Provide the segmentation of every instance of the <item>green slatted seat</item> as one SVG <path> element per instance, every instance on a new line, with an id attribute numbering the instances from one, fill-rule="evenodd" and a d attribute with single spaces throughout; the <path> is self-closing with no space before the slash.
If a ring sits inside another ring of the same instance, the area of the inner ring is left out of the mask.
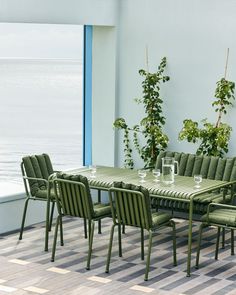
<path id="1" fill-rule="evenodd" d="M 157 158 L 156 164 L 156 168 L 161 169 L 163 157 L 174 157 L 179 164 L 179 175 L 184 176 L 192 177 L 196 174 L 201 174 L 203 178 L 227 181 L 231 181 L 236 180 L 236 158 L 223 158 L 211 156 L 198 156 L 194 154 L 183 153 L 166 151 L 162 151 Z M 217 191 L 210 193 L 203 194 L 198 198 L 194 198 L 194 204 L 193 213 L 202 215 L 206 213 L 209 203 L 232 203 L 231 193 L 229 192 L 223 197 L 223 190 L 221 191 Z M 153 199 L 151 204 L 155 207 L 172 210 L 174 211 L 187 212 L 189 211 L 189 204 L 177 201 L 163 200 L 157 200 Z M 236 185 L 233 190 L 236 192 Z"/>
<path id="2" fill-rule="evenodd" d="M 95 221 L 99 221 L 104 218 L 111 217 L 111 211 L 110 204 L 106 204 L 98 203 L 93 204 L 88 182 L 87 178 L 81 175 L 70 175 L 63 173 L 57 173 L 55 179 L 53 179 L 53 185 L 55 193 L 55 197 L 58 211 L 58 215 L 56 223 L 55 231 L 52 254 L 51 260 L 52 262 L 55 260 L 55 256 L 57 240 L 58 228 L 60 224 L 61 228 L 61 239 L 63 242 L 62 223 L 62 218 L 65 216 L 82 218 L 88 220 L 89 228 L 89 246 L 86 269 L 90 269 L 90 265 L 92 250 L 94 231 L 94 227 Z"/>
<path id="3" fill-rule="evenodd" d="M 53 216 L 55 196 L 52 188 L 48 180 L 50 175 L 54 173 L 54 172 L 50 158 L 47 154 L 42 154 L 38 155 L 34 155 L 26 156 L 22 158 L 21 169 L 25 188 L 26 194 L 26 198 L 23 215 L 20 233 L 19 239 L 22 239 L 25 221 L 28 205 L 29 200 L 33 200 L 46 201 L 47 203 L 46 222 L 45 245 L 45 251 L 49 250 L 48 249 L 48 230 L 50 230 Z M 49 218 L 50 212 L 50 203 L 52 203 L 51 218 Z"/>
<path id="4" fill-rule="evenodd" d="M 209 213 L 209 216 L 207 216 L 207 214 L 204 215 L 201 220 L 204 222 L 208 222 L 212 224 L 221 224 L 225 226 L 230 226 L 235 227 L 236 225 L 236 212 L 235 210 L 225 209 L 217 209 L 212 212 Z"/>
<path id="5" fill-rule="evenodd" d="M 154 231 L 163 226 L 172 226 L 173 230 L 173 257 L 174 265 L 177 265 L 176 256 L 176 241 L 175 224 L 173 220 L 171 220 L 171 214 L 160 212 L 151 213 L 151 204 L 148 190 L 141 186 L 137 186 L 130 184 L 126 184 L 122 182 L 115 182 L 113 187 L 108 191 L 112 210 L 113 224 L 111 229 L 109 246 L 107 259 L 106 270 L 107 274 L 109 272 L 111 253 L 115 226 L 118 226 L 119 248 L 119 256 L 122 256 L 121 239 L 121 226 L 130 226 L 142 229 L 141 230 L 141 259 L 144 260 L 144 230 L 149 231 L 149 241 L 144 280 L 148 280 L 148 276 L 150 265 L 150 259 L 152 243 L 152 236 Z"/>
<path id="6" fill-rule="evenodd" d="M 231 255 L 234 255 L 234 231 L 236 228 L 236 206 L 232 205 L 221 204 L 217 204 L 211 203 L 208 207 L 207 214 L 203 215 L 201 219 L 203 221 L 202 222 L 199 228 L 198 245 L 197 249 L 196 264 L 196 268 L 200 267 L 199 266 L 200 248 L 201 244 L 202 232 L 205 227 L 211 226 L 213 225 L 217 227 L 217 237 L 216 244 L 215 259 L 218 259 L 218 254 L 219 244 L 221 229 L 223 229 L 227 228 L 231 230 Z"/>

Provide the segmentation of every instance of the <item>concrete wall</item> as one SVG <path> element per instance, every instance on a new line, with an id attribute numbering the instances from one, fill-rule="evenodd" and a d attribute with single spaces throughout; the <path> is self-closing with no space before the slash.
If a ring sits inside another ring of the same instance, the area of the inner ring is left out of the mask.
<path id="1" fill-rule="evenodd" d="M 24 206 L 25 201 L 23 197 L 24 194 L 22 192 L 22 198 L 13 200 L 13 199 L 9 201 L 2 203 L 0 198 L 0 234 L 6 232 L 12 231 L 20 228 Z M 26 217 L 25 226 L 31 225 L 40 222 L 45 221 L 46 211 L 46 202 L 38 202 L 30 201 L 29 204 Z"/>
<path id="2" fill-rule="evenodd" d="M 117 116 L 126 118 L 130 125 L 138 123 L 143 114 L 141 106 L 135 104 L 134 99 L 141 96 L 141 78 L 138 73 L 139 68 L 145 68 L 145 48 L 147 44 L 149 51 L 149 63 L 150 71 L 155 71 L 160 60 L 163 56 L 167 57 L 168 63 L 166 73 L 172 79 L 164 85 L 161 90 L 164 101 L 164 114 L 167 119 L 165 129 L 170 139 L 169 150 L 194 152 L 197 148 L 191 144 L 178 141 L 177 137 L 182 125 L 183 119 L 188 118 L 199 120 L 207 118 L 213 122 L 216 122 L 216 115 L 211 105 L 213 101 L 216 83 L 224 74 L 225 61 L 227 48 L 230 47 L 230 52 L 227 78 L 236 82 L 236 41 L 234 37 L 236 32 L 236 1 L 208 0 L 148 0 L 121 0 L 120 15 L 118 27 L 118 38 L 119 72 L 118 76 L 119 88 Z M 236 155 L 236 110 L 234 106 L 223 120 L 231 125 L 233 129 L 229 155 Z M 116 164 L 122 165 L 123 161 L 122 135 L 118 133 L 117 138 Z"/>

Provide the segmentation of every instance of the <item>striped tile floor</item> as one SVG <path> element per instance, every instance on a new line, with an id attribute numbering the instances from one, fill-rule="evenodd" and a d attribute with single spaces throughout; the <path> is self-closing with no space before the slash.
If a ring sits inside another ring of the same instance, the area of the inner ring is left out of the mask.
<path id="1" fill-rule="evenodd" d="M 162 229 L 154 236 L 149 281 L 143 282 L 145 263 L 140 260 L 140 233 L 137 229 L 126 228 L 126 234 L 122 235 L 123 249 L 123 258 L 118 257 L 117 237 L 115 237 L 109 275 L 104 272 L 106 259 L 111 220 L 107 218 L 102 224 L 102 234 L 94 234 L 94 247 L 90 272 L 85 269 L 87 253 L 87 241 L 83 237 L 83 223 L 77 219 L 65 219 L 64 226 L 64 234 L 65 244 L 62 248 L 58 243 L 55 262 L 50 262 L 50 252 L 43 252 L 44 238 L 44 224 L 38 224 L 25 230 L 22 242 L 18 240 L 18 233 L 12 233 L 0 235 L 0 294 L 54 294 L 58 295 L 95 294 L 144 294 L 148 293 L 162 295 L 201 295 L 236 295 L 236 256 L 230 256 L 229 233 L 226 237 L 226 248 L 219 251 L 219 261 L 214 261 L 215 239 L 216 230 L 212 228 L 205 231 L 203 237 L 200 265 L 198 270 L 194 269 L 197 235 L 199 223 L 195 223 L 193 229 L 193 248 L 192 273 L 191 278 L 186 278 L 187 240 L 187 232 L 188 226 L 186 221 L 177 223 L 177 249 L 178 267 L 172 267 L 172 239 L 170 230 L 166 228 Z M 51 250 L 53 232 L 50 236 L 50 250 Z"/>

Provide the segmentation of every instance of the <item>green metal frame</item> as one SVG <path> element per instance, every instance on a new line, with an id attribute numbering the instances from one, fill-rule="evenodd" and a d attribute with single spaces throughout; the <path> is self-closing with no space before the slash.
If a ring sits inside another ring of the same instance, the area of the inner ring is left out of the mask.
<path id="1" fill-rule="evenodd" d="M 56 204 L 57 204 L 58 215 L 56 223 L 53 245 L 51 260 L 53 262 L 55 259 L 56 246 L 57 242 L 58 228 L 60 224 L 62 230 L 62 219 L 64 216 L 68 216 L 81 218 L 88 221 L 89 234 L 88 245 L 89 246 L 87 260 L 87 264 L 86 269 L 89 270 L 90 266 L 92 251 L 94 233 L 95 221 L 99 221 L 104 218 L 111 217 L 111 214 L 108 214 L 96 217 L 94 213 L 93 205 L 91 207 L 92 201 L 91 196 L 88 196 L 86 186 L 81 182 L 62 179 L 57 178 L 52 181 L 55 193 Z M 61 240 L 63 240 L 63 234 L 61 229 Z"/>
<path id="2" fill-rule="evenodd" d="M 148 249 L 147 257 L 146 262 L 146 269 L 145 273 L 144 280 L 147 281 L 150 267 L 150 261 L 152 245 L 152 239 L 154 231 L 158 229 L 163 226 L 171 226 L 173 230 L 173 265 L 176 266 L 177 265 L 176 252 L 176 234 L 175 225 L 174 221 L 170 220 L 162 223 L 158 226 L 153 226 L 152 222 L 151 207 L 148 208 L 146 198 L 143 193 L 139 191 L 117 188 L 110 188 L 109 191 L 109 196 L 111 207 L 112 212 L 113 224 L 111 228 L 110 237 L 107 260 L 106 267 L 106 273 L 110 272 L 109 271 L 113 240 L 114 232 L 115 227 L 118 226 L 119 250 L 119 256 L 122 256 L 121 233 L 121 226 L 125 226 L 124 225 L 136 227 L 141 229 L 141 259 L 144 260 L 144 230 L 147 230 L 149 234 Z"/>

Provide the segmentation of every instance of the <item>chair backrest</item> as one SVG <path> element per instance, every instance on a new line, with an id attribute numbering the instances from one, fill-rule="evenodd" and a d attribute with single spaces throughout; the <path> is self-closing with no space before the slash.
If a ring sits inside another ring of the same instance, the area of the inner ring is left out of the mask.
<path id="1" fill-rule="evenodd" d="M 52 164 L 50 158 L 47 154 L 42 154 L 38 155 L 34 155 L 26 156 L 22 158 L 21 168 L 23 176 L 25 176 L 35 178 L 40 178 L 48 180 L 48 177 L 53 173 L 53 169 Z M 39 189 L 46 189 L 45 182 L 38 180 L 29 180 L 30 191 L 33 196 L 34 196 Z"/>
<path id="2" fill-rule="evenodd" d="M 88 182 L 87 178 L 81 175 L 70 175 L 63 173 L 57 173 L 56 177 L 53 181 L 58 211 L 64 215 L 89 219 L 92 219 L 94 215 L 93 204 Z"/>
<path id="3" fill-rule="evenodd" d="M 135 186 L 131 184 L 126 184 L 122 182 L 115 182 L 113 188 L 109 189 L 109 193 L 110 201 L 112 209 L 113 221 L 126 225 L 138 227 L 143 228 L 149 230 L 152 226 L 152 224 L 150 198 L 148 190 L 140 186 Z"/>

